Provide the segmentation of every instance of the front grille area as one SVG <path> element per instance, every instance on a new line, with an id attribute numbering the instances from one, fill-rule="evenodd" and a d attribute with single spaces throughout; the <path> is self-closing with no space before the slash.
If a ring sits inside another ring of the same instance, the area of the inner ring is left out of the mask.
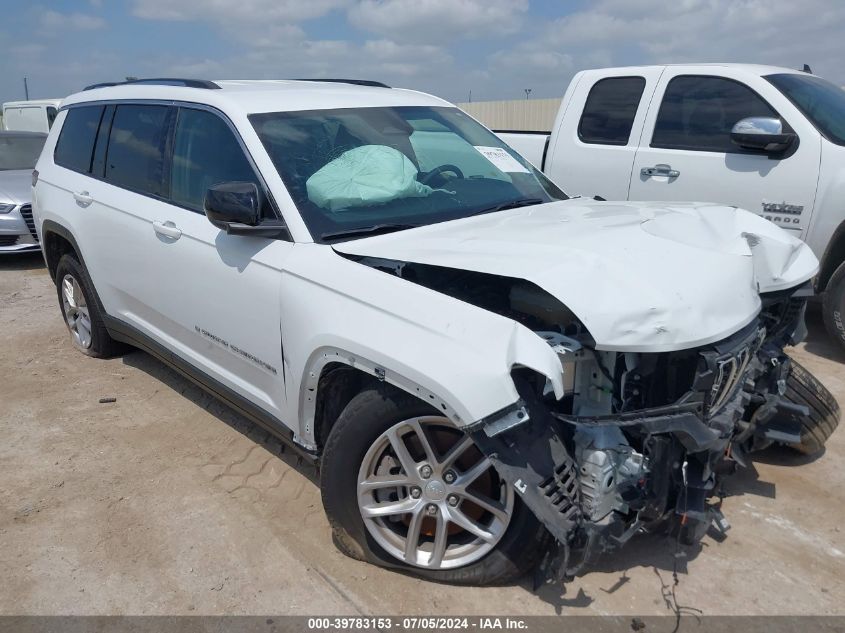
<path id="1" fill-rule="evenodd" d="M 751 351 L 748 347 L 717 361 L 716 376 L 708 398 L 711 412 L 719 410 L 733 392 L 738 383 L 742 380 L 751 357 Z"/>
<path id="2" fill-rule="evenodd" d="M 6 247 L 15 245 L 19 237 L 15 235 L 8 236 L 10 235 L 2 235 L 0 238 L 0 247 Z"/>
<path id="3" fill-rule="evenodd" d="M 35 224 L 32 211 L 32 206 L 29 204 L 23 205 L 20 209 L 21 214 L 26 223 L 28 229 L 33 238 L 37 242 L 38 240 L 38 236 L 35 228 Z"/>

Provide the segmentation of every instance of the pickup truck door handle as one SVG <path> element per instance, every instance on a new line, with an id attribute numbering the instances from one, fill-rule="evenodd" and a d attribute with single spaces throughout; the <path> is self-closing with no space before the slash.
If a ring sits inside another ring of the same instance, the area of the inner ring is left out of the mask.
<path id="1" fill-rule="evenodd" d="M 154 231 L 159 235 L 175 240 L 179 239 L 183 232 L 171 221 L 162 222 L 154 221 L 153 224 Z"/>
<path id="2" fill-rule="evenodd" d="M 661 176 L 671 178 L 679 178 L 680 172 L 671 168 L 671 166 L 666 164 L 659 164 L 652 167 L 643 167 L 640 172 L 642 176 L 646 177 Z"/>
<path id="3" fill-rule="evenodd" d="M 93 202 L 93 198 L 88 191 L 83 191 L 79 192 L 73 192 L 73 196 L 79 207 L 86 208 Z"/>

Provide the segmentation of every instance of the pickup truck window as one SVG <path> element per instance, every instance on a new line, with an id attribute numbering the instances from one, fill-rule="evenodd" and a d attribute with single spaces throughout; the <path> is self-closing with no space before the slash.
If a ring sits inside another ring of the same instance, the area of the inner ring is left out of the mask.
<path id="1" fill-rule="evenodd" d="M 633 123 L 646 82 L 643 77 L 613 77 L 600 80 L 593 85 L 587 98 L 578 128 L 578 134 L 581 141 L 585 143 L 623 146 L 628 144 Z"/>
<path id="2" fill-rule="evenodd" d="M 358 108 L 253 114 L 249 118 L 315 240 L 327 241 L 362 235 L 379 230 L 399 230 L 512 207 L 565 199 L 565 194 L 501 140 L 457 108 L 410 106 Z"/>
<path id="3" fill-rule="evenodd" d="M 771 117 L 780 118 L 768 103 L 748 87 L 736 81 L 717 76 L 677 76 L 669 82 L 659 110 L 650 147 L 733 153 L 746 153 L 731 142 L 730 137 L 731 130 L 735 123 L 746 117 Z"/>
<path id="4" fill-rule="evenodd" d="M 838 145 L 845 145 L 845 91 L 833 84 L 819 77 L 803 74 L 785 73 L 765 76 L 765 79 L 771 83 L 793 103 L 813 124 L 826 139 Z"/>

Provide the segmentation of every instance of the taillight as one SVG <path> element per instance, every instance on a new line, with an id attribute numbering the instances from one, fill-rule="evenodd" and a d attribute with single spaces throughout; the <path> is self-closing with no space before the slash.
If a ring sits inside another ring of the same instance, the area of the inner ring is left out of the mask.
<path id="1" fill-rule="evenodd" d="M 38 169 L 34 169 L 32 173 L 31 184 L 32 182 L 32 187 L 35 187 L 37 183 L 39 175 Z"/>

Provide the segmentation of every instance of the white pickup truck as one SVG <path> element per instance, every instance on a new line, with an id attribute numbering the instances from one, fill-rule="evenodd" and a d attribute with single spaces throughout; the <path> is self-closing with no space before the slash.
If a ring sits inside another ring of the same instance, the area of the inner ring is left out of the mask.
<path id="1" fill-rule="evenodd" d="M 550 133 L 497 132 L 504 140 L 568 192 L 614 200 L 707 201 L 735 206 L 756 212 L 807 242 L 822 263 L 814 285 L 817 293 L 824 295 L 824 320 L 831 335 L 845 345 L 845 90 L 807 72 L 775 67 L 740 64 L 697 64 L 616 68 L 582 71 L 572 79 Z"/>

